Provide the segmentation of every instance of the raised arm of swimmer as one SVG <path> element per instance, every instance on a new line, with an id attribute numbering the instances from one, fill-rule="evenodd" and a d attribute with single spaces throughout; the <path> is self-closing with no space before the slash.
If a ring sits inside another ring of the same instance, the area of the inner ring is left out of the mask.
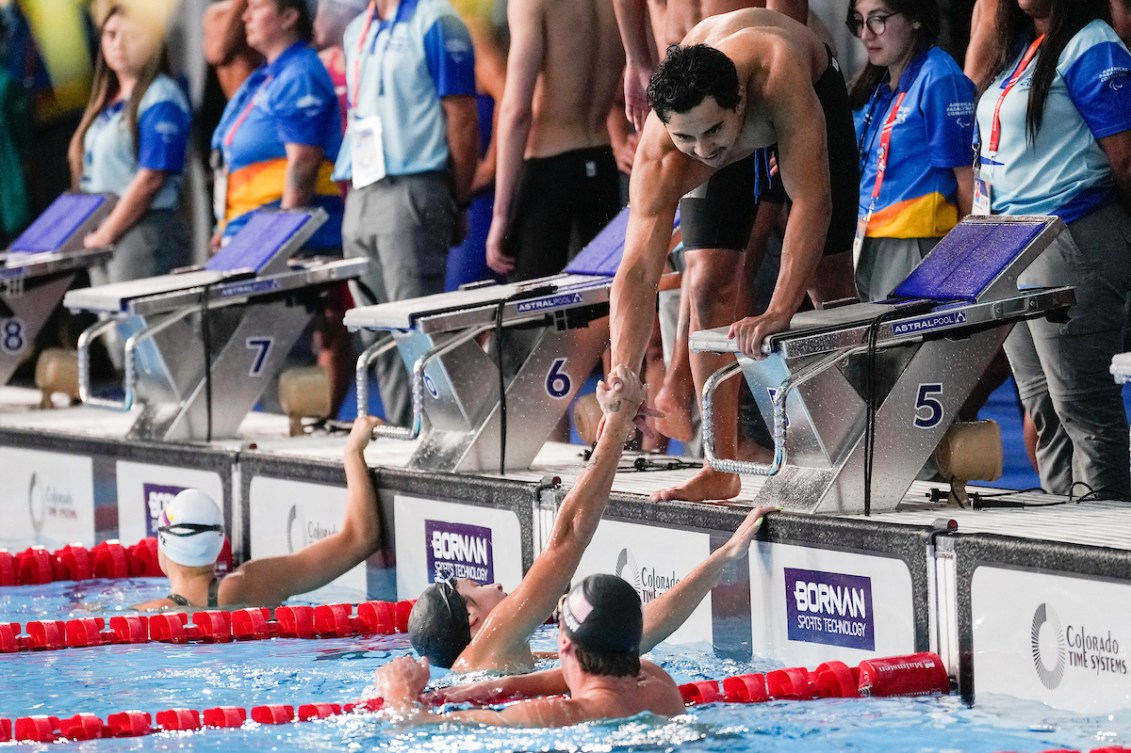
<path id="1" fill-rule="evenodd" d="M 646 393 L 637 376 L 621 365 L 612 371 L 622 388 L 615 392 L 605 383 L 598 384 L 597 397 L 604 415 L 604 429 L 587 467 L 565 497 L 545 549 L 536 559 L 518 587 L 487 614 L 467 645 L 452 666 L 454 671 L 469 671 L 479 669 L 529 669 L 532 663 L 528 642 L 531 635 L 552 613 L 561 594 L 566 590 L 603 514 L 626 439 L 633 430 L 635 417 Z"/>

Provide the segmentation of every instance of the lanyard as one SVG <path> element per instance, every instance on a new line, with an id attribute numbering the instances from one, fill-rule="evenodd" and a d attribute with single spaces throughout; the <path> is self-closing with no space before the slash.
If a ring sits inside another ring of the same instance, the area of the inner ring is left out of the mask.
<path id="1" fill-rule="evenodd" d="M 357 43 L 355 60 L 352 68 L 353 76 L 353 83 L 350 89 L 347 103 L 350 108 L 357 107 L 361 79 L 362 59 L 362 52 L 376 12 L 376 0 L 370 0 L 367 11 L 366 20 Z M 397 6 L 388 30 L 388 36 L 380 55 L 375 54 L 376 38 L 381 32 L 380 24 L 373 41 L 374 53 L 380 63 L 377 75 L 379 96 L 383 90 L 383 77 L 382 72 L 384 56 L 387 52 L 392 40 L 392 34 L 397 23 L 401 18 L 401 12 L 406 0 L 402 0 Z"/>
<path id="2" fill-rule="evenodd" d="M 230 128 L 225 136 L 223 143 L 225 147 L 230 148 L 237 132 L 246 120 L 255 104 L 255 99 L 259 92 L 265 86 L 272 80 L 274 74 L 269 74 L 254 92 L 250 92 L 249 102 Z"/>
<path id="3" fill-rule="evenodd" d="M 883 125 L 880 140 L 880 147 L 877 162 L 877 173 L 872 193 L 873 205 L 878 197 L 884 178 L 890 150 L 890 141 L 902 102 L 906 95 L 907 91 L 901 91 L 895 100 L 889 115 Z"/>
<path id="4" fill-rule="evenodd" d="M 1046 37 L 1042 34 L 1033 41 L 1021 59 L 1018 65 L 998 99 L 994 109 L 989 142 L 987 146 L 990 154 L 995 154 L 998 150 L 1000 142 L 1000 132 L 1001 128 L 1000 117 L 1000 110 L 1006 97 L 1030 63 Z"/>

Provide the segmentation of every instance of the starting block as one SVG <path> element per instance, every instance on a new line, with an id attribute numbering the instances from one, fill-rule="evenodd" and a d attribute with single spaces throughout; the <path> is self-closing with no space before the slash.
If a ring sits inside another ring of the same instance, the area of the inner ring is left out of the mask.
<path id="1" fill-rule="evenodd" d="M 695 332 L 690 339 L 694 351 L 735 354 L 737 362 L 717 371 L 704 386 L 703 431 L 706 460 L 719 471 L 767 476 L 754 501 L 814 513 L 871 512 L 896 508 L 1015 323 L 1066 309 L 1076 301 L 1072 287 L 1018 290 L 1018 276 L 1066 227 L 1055 217 L 969 217 L 953 229 L 884 301 L 795 314 L 789 330 L 765 339 L 760 361 L 739 353 L 726 328 Z M 742 372 L 774 437 L 774 457 L 769 465 L 716 457 L 712 398 L 720 383 Z M 872 440 L 871 490 L 864 491 L 869 432 Z"/>
<path id="2" fill-rule="evenodd" d="M 63 302 L 71 310 L 97 313 L 104 317 L 79 337 L 79 392 L 85 404 L 127 411 L 141 407 L 128 436 L 147 439 L 194 440 L 235 436 L 238 426 L 283 365 L 286 356 L 318 308 L 321 294 L 329 285 L 361 275 L 369 262 L 364 259 L 291 258 L 328 216 L 322 209 L 255 212 L 237 235 L 204 266 L 167 275 L 70 291 Z M 93 341 L 115 328 L 125 336 L 123 397 L 120 401 L 97 397 L 92 393 L 88 352 Z"/>
<path id="3" fill-rule="evenodd" d="M 447 293 L 353 309 L 344 316 L 348 328 L 388 333 L 357 359 L 358 412 L 363 415 L 368 404 L 368 371 L 375 358 L 396 347 L 411 376 L 412 426 L 378 426 L 375 435 L 420 441 L 409 462 L 410 468 L 450 471 L 492 471 L 528 468 L 582 384 L 587 380 L 609 340 L 608 309 L 610 287 L 622 254 L 628 215 L 626 208 L 571 261 L 563 274 L 520 283 L 490 284 Z M 476 339 L 493 332 L 505 332 L 508 340 L 502 377 L 495 358 Z M 511 353 L 513 341 L 521 341 L 521 352 Z M 505 460 L 502 447 L 505 426 Z"/>
<path id="4" fill-rule="evenodd" d="M 112 195 L 63 193 L 0 255 L 0 385 L 6 384 L 31 348 L 45 323 L 58 306 L 79 272 L 104 260 L 111 255 L 110 249 L 87 249 L 83 247 L 83 237 L 96 228 L 109 213 L 117 201 Z"/>

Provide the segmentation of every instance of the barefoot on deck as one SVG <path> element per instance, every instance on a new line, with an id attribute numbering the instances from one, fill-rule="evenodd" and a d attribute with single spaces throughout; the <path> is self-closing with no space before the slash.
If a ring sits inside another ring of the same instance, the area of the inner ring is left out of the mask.
<path id="1" fill-rule="evenodd" d="M 680 486 L 658 491 L 650 497 L 651 501 L 666 501 L 677 500 L 694 501 L 723 500 L 730 499 L 738 495 L 741 489 L 741 483 L 738 475 L 719 472 L 705 465 L 696 475 Z"/>

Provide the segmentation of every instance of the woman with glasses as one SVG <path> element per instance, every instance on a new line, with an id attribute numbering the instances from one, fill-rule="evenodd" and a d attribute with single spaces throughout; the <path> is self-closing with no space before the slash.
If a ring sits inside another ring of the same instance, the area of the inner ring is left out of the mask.
<path id="1" fill-rule="evenodd" d="M 1076 301 L 1064 322 L 1037 320 L 1017 324 L 1005 345 L 1024 406 L 1034 420 L 1038 432 L 1037 459 L 1043 488 L 1056 494 L 1091 493 L 1100 498 L 1131 498 L 1127 449 L 1128 423 L 1119 389 L 1108 372 L 1112 356 L 1124 349 L 1125 301 L 1131 290 L 1131 143 L 1131 55 L 1108 23 L 1108 0 L 1020 0 L 1001 3 L 995 23 L 997 37 L 993 70 L 980 84 L 974 211 L 1002 215 L 1056 215 L 1068 228 L 1019 278 L 1020 286 L 1074 286 Z"/>
<path id="2" fill-rule="evenodd" d="M 974 88 L 951 57 L 935 45 L 941 23 L 936 0 L 855 0 L 850 6 L 846 23 L 867 49 L 868 62 L 850 89 L 860 155 L 859 215 L 854 245 L 856 285 L 862 301 L 885 298 L 970 208 L 972 186 L 971 153 Z"/>

